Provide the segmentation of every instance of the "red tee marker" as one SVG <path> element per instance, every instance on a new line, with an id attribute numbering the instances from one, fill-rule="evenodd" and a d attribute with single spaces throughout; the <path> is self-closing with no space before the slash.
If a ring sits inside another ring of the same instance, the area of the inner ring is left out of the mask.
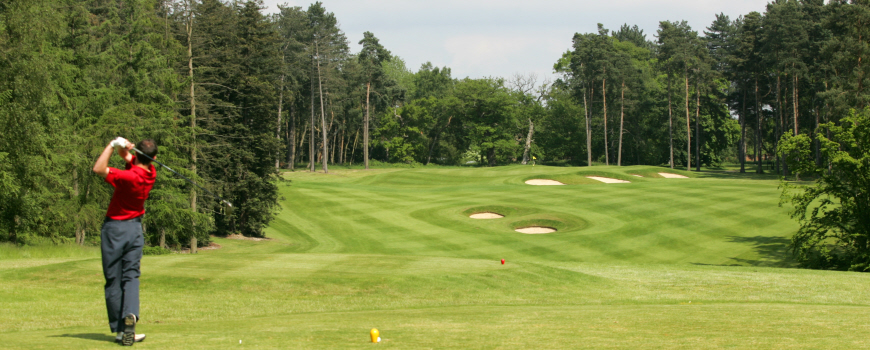
<path id="1" fill-rule="evenodd" d="M 504 265 L 505 263 L 505 259 L 501 259 L 501 264 Z"/>

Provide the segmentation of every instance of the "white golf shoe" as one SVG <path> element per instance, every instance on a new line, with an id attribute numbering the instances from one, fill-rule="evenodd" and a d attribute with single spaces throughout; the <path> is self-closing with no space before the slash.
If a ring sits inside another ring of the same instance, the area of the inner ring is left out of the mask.
<path id="1" fill-rule="evenodd" d="M 134 342 L 140 342 L 144 340 L 146 336 L 145 334 L 135 334 L 134 337 Z M 117 343 L 121 343 L 121 342 L 123 338 L 123 332 L 118 332 L 116 336 L 115 341 Z"/>

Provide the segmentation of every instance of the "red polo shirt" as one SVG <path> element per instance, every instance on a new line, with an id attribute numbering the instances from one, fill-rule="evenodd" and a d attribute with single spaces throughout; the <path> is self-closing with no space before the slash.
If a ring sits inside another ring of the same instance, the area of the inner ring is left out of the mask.
<path id="1" fill-rule="evenodd" d="M 149 171 L 128 162 L 124 170 L 108 167 L 109 172 L 105 180 L 115 188 L 106 216 L 114 220 L 126 220 L 138 217 L 145 213 L 144 204 L 154 183 L 156 176 L 156 171 L 153 165 L 149 165 Z"/>

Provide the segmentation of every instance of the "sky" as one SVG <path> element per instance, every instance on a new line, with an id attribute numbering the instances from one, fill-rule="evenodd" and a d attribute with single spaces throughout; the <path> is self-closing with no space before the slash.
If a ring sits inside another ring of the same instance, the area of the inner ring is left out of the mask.
<path id="1" fill-rule="evenodd" d="M 542 81 L 555 79 L 552 69 L 553 65 L 570 46 L 573 33 L 597 32 L 597 24 L 602 23 L 606 29 L 617 30 L 624 24 L 637 25 L 646 35 L 648 40 L 654 40 L 659 21 L 686 21 L 699 34 L 712 23 L 717 13 L 723 13 L 732 19 L 753 11 L 763 12 L 768 0 L 540 0 L 536 1 L 502 0 L 322 0 L 326 10 L 335 14 L 341 28 L 348 38 L 352 52 L 358 52 L 362 46 L 358 44 L 366 30 L 372 32 L 391 53 L 402 58 L 409 69 L 416 72 L 422 64 L 429 62 L 438 67 L 450 67 L 454 78 L 502 77 L 508 79 L 517 74 L 537 76 L 539 85 Z M 277 0 L 264 0 L 267 14 L 278 12 L 278 4 L 307 8 L 313 1 Z"/>

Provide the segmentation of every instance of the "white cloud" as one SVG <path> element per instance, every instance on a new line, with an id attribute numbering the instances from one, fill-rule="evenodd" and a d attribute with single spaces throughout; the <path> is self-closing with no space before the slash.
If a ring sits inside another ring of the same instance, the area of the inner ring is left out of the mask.
<path id="1" fill-rule="evenodd" d="M 539 76 L 549 75 L 550 67 L 538 67 L 536 64 L 540 57 L 547 61 L 555 62 L 563 50 L 564 41 L 547 38 L 543 39 L 529 35 L 462 35 L 444 39 L 444 48 L 451 60 L 447 66 L 455 67 L 457 77 L 472 76 L 493 76 L 508 77 L 516 73 L 523 73 L 536 72 Z"/>

